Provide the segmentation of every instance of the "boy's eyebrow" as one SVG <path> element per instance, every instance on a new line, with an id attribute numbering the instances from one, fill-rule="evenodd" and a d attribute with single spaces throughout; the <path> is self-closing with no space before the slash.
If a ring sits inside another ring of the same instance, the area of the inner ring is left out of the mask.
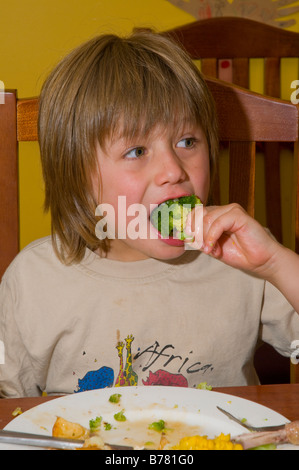
<path id="1" fill-rule="evenodd" d="M 138 144 L 136 140 L 129 139 L 124 137 L 119 137 L 115 136 L 117 137 L 111 138 L 107 137 L 103 143 L 98 145 L 105 153 L 109 153 L 109 149 L 110 151 L 112 150 L 117 152 L 118 153 L 122 153 L 129 149 L 131 147 L 137 146 Z"/>
<path id="2" fill-rule="evenodd" d="M 168 128 L 170 128 L 174 134 L 181 135 L 189 132 L 191 133 L 198 131 L 203 132 L 202 126 L 194 119 L 190 118 L 191 119 L 183 119 L 177 120 L 172 123 L 165 124 L 162 122 L 158 122 L 153 126 L 147 130 L 146 124 L 140 127 L 138 131 L 135 130 L 131 132 L 122 126 L 111 132 L 111 134 L 106 136 L 100 146 L 105 150 L 108 146 L 110 147 L 118 144 L 126 149 L 136 145 L 142 144 L 150 135 L 161 135 L 164 129 L 166 133 Z"/>
<path id="3" fill-rule="evenodd" d="M 176 130 L 180 133 L 184 133 L 190 131 L 192 132 L 200 130 L 201 131 L 203 130 L 201 125 L 200 124 L 193 121 L 187 121 L 189 122 L 185 122 Z"/>
<path id="4" fill-rule="evenodd" d="M 106 141 L 106 146 L 107 144 L 111 147 L 116 145 L 124 148 L 125 149 L 133 145 L 137 144 L 137 140 L 141 138 L 141 136 L 137 136 L 129 137 L 123 136 L 119 135 L 121 136 L 114 136 L 116 137 L 109 139 L 109 137 Z"/>
<path id="5" fill-rule="evenodd" d="M 138 145 L 138 141 L 142 140 L 143 141 L 148 138 L 149 135 L 151 134 L 152 130 L 150 130 L 146 132 L 139 131 L 141 132 L 130 133 L 126 133 L 125 131 L 114 132 L 112 136 L 106 138 L 105 143 L 105 145 L 109 144 L 107 145 L 113 146 L 117 144 L 118 144 L 126 148 L 131 146 Z"/>

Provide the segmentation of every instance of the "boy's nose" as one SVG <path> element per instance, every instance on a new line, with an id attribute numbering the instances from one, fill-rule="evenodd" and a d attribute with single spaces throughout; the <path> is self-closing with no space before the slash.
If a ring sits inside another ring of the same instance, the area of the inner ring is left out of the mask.
<path id="1" fill-rule="evenodd" d="M 165 152 L 161 152 L 160 156 L 157 159 L 157 169 L 155 177 L 155 182 L 157 185 L 170 184 L 176 184 L 181 182 L 186 179 L 186 174 L 184 169 L 182 163 L 179 158 L 173 150 L 169 150 Z"/>

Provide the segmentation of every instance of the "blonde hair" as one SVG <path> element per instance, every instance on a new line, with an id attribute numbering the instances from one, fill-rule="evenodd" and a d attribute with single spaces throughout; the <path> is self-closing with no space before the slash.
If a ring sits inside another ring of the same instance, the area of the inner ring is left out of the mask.
<path id="1" fill-rule="evenodd" d="M 206 84 L 197 68 L 180 46 L 164 36 L 148 31 L 137 31 L 128 37 L 122 38 L 115 35 L 103 35 L 90 40 L 73 51 L 60 62 L 47 79 L 41 91 L 38 130 L 45 190 L 45 211 L 51 210 L 52 236 L 55 250 L 61 261 L 68 264 L 82 260 L 87 246 L 92 250 L 100 249 L 105 253 L 109 248 L 106 242 L 97 238 L 95 232 L 96 223 L 95 208 L 99 203 L 92 192 L 91 174 L 97 172 L 96 143 L 103 147 L 108 139 L 120 133 L 123 137 L 145 134 L 157 124 L 174 125 L 189 119 L 201 125 L 209 143 L 212 176 L 218 145 L 214 104 Z"/>

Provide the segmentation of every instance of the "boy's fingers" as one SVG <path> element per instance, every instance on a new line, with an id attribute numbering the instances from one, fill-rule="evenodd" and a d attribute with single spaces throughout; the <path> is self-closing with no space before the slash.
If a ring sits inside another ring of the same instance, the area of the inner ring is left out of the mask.
<path id="1" fill-rule="evenodd" d="M 190 248 L 201 250 L 203 243 L 203 220 L 204 214 L 207 210 L 202 206 L 198 206 L 188 215 L 185 228 L 184 229 L 185 234 L 187 237 L 186 242 Z"/>
<path id="2" fill-rule="evenodd" d="M 219 210 L 211 211 L 208 216 L 204 219 L 205 233 L 205 241 L 207 245 L 212 247 L 221 237 L 225 232 L 231 233 L 235 232 L 241 228 L 244 222 L 244 215 L 246 216 L 245 211 L 238 205 L 232 204 L 234 205 L 229 205 L 224 208 Z"/>
<path id="3" fill-rule="evenodd" d="M 190 248 L 211 252 L 215 247 L 216 240 L 212 233 L 209 236 L 210 229 L 218 218 L 222 215 L 231 210 L 230 206 L 210 206 L 208 207 L 200 206 L 191 211 L 191 212 L 188 216 L 184 232 L 187 237 L 186 242 Z"/>
<path id="4" fill-rule="evenodd" d="M 188 217 L 185 232 L 189 238 L 187 241 L 190 247 L 196 249 L 200 249 L 210 254 L 211 252 L 215 257 L 221 251 L 218 242 L 225 232 L 234 232 L 242 226 L 242 221 L 247 214 L 242 207 L 237 204 L 232 204 L 224 206 L 214 206 L 204 207 L 202 206 L 192 211 Z"/>

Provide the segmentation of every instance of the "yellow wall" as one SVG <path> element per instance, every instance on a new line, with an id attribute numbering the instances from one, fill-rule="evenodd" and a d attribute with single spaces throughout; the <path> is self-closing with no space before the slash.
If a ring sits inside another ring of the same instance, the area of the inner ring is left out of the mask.
<path id="1" fill-rule="evenodd" d="M 19 98 L 34 96 L 38 94 L 45 76 L 62 56 L 82 42 L 102 32 L 125 33 L 129 32 L 135 27 L 146 26 L 164 30 L 194 20 L 189 14 L 185 13 L 164 0 L 11 0 L 7 2 L 0 0 L 0 79 L 4 82 L 6 89 L 17 89 Z M 43 214 L 43 186 L 39 158 L 38 145 L 34 143 L 21 143 L 19 164 L 20 172 L 20 240 L 21 248 L 33 240 L 50 233 L 50 217 Z"/>
<path id="2" fill-rule="evenodd" d="M 97 34 L 104 32 L 127 33 L 135 27 L 146 26 L 164 30 L 189 22 L 194 21 L 193 17 L 174 6 L 166 0 L 11 0 L 7 2 L 0 0 L 0 79 L 7 89 L 17 89 L 20 98 L 38 95 L 42 82 L 47 74 L 60 58 L 77 45 Z M 19 165 L 20 171 L 20 237 L 21 249 L 32 240 L 50 234 L 50 218 L 42 212 L 43 200 L 43 185 L 39 160 L 38 144 L 34 143 L 21 143 Z M 293 63 L 289 67 L 284 85 L 284 95 L 289 96 L 288 91 L 289 84 L 297 71 L 298 65 Z M 252 86 L 256 91 L 260 91 L 260 69 L 257 62 L 252 78 Z M 290 29 L 297 30 L 298 25 Z M 299 4 L 299 0 L 293 4 Z"/>

